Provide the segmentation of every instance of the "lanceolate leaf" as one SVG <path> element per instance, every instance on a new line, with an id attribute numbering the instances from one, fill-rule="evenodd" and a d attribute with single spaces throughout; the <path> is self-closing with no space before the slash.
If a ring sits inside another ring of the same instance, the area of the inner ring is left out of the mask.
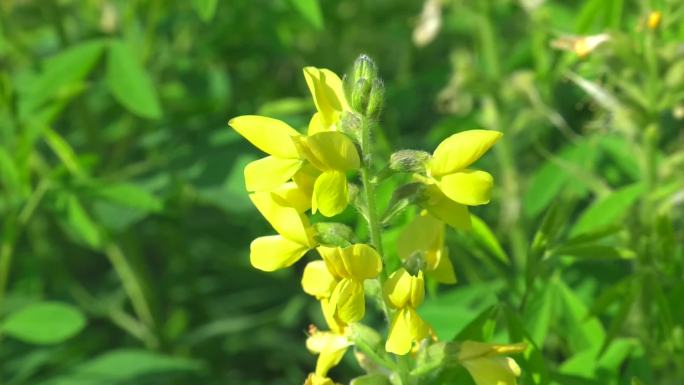
<path id="1" fill-rule="evenodd" d="M 157 119 L 161 117 L 162 113 L 155 88 L 152 81 L 141 64 L 140 60 L 125 42 L 119 40 L 115 40 L 109 43 L 106 78 L 108 86 L 115 99 L 131 112 L 144 118 Z"/>
<path id="2" fill-rule="evenodd" d="M 570 234 L 574 236 L 586 232 L 611 224 L 625 216 L 631 207 L 643 193 L 644 189 L 643 185 L 637 183 L 620 189 L 597 201 L 584 211 L 572 229 Z"/>

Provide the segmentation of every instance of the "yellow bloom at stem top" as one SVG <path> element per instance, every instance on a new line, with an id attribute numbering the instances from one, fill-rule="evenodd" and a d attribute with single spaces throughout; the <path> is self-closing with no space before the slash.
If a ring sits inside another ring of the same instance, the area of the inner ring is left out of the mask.
<path id="1" fill-rule="evenodd" d="M 452 264 L 448 254 L 448 248 L 444 245 L 445 227 L 444 222 L 434 217 L 425 210 L 421 210 L 413 219 L 402 231 L 399 235 L 397 242 L 397 251 L 400 258 L 405 261 L 411 258 L 420 258 L 426 274 L 432 277 L 441 283 L 450 284 L 456 283 L 456 278 Z"/>
<path id="2" fill-rule="evenodd" d="M 516 385 L 516 378 L 520 376 L 521 370 L 515 361 L 511 357 L 501 356 L 506 354 L 523 352 L 526 348 L 526 344 L 522 343 L 514 344 L 490 344 L 472 341 L 464 341 L 461 346 L 458 356 L 459 362 L 467 369 L 477 385 Z"/>
<path id="3" fill-rule="evenodd" d="M 320 298 L 327 298 L 329 308 L 324 310 L 324 316 L 327 310 L 333 312 L 325 317 L 331 316 L 335 319 L 345 324 L 361 320 L 365 314 L 365 299 L 363 282 L 367 279 L 376 278 L 382 270 L 382 261 L 379 255 L 371 246 L 364 244 L 356 244 L 346 247 L 334 247 L 320 246 L 316 248 L 322 257 L 329 275 L 323 274 L 309 274 L 304 276 L 302 284 L 306 292 L 315 295 Z M 330 277 L 334 278 L 334 284 L 331 283 Z"/>
<path id="4" fill-rule="evenodd" d="M 425 192 L 426 199 L 420 204 L 437 218 L 456 228 L 470 228 L 470 221 L 467 206 L 483 205 L 489 202 L 494 179 L 488 172 L 468 168 L 490 149 L 501 137 L 502 133 L 491 130 L 468 130 L 452 135 L 440 143 L 429 160 L 426 169 L 427 178 L 419 177 L 419 180 L 428 185 Z"/>
<path id="5" fill-rule="evenodd" d="M 321 69 L 314 67 L 305 67 L 303 70 L 306 82 L 312 96 L 317 111 L 310 120 L 308 131 L 309 135 L 324 131 L 334 131 L 339 129 L 338 124 L 344 111 L 349 111 L 350 107 L 344 93 L 342 80 L 333 72 L 327 69 Z"/>
<path id="6" fill-rule="evenodd" d="M 396 310 L 393 315 L 385 348 L 389 352 L 400 355 L 405 355 L 411 351 L 413 344 L 429 336 L 430 332 L 430 327 L 418 314 L 415 309 L 422 303 L 424 296 L 424 278 L 421 270 L 416 277 L 412 275 L 403 268 L 401 268 L 390 275 L 384 286 L 383 291 L 389 306 Z"/>
<path id="7" fill-rule="evenodd" d="M 278 233 L 277 235 L 259 237 L 252 241 L 250 248 L 250 261 L 255 268 L 265 271 L 272 271 L 289 266 L 296 262 L 309 250 L 317 246 L 314 237 L 314 231 L 303 212 L 308 206 L 308 200 L 298 189 L 294 183 L 289 183 L 272 192 L 256 192 L 249 195 L 255 206 L 265 218 Z"/>
<path id="8" fill-rule="evenodd" d="M 345 172 L 358 169 L 360 165 L 360 159 L 355 145 L 349 137 L 336 130 L 342 112 L 350 108 L 344 96 L 341 80 L 331 70 L 306 67 L 304 73 L 318 111 L 312 119 L 308 136 L 301 134 L 286 123 L 276 119 L 253 115 L 240 116 L 230 120 L 228 125 L 258 148 L 269 155 L 246 165 L 244 172 L 246 187 L 249 192 L 262 191 L 269 191 L 294 178 L 309 164 L 317 170 L 311 192 L 311 209 L 313 213 L 319 211 L 324 215 L 330 217 L 338 214 L 346 208 L 349 200 L 349 191 Z"/>

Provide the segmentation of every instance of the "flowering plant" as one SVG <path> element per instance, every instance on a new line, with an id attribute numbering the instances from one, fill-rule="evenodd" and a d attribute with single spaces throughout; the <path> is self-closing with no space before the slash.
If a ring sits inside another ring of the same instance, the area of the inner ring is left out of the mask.
<path id="1" fill-rule="evenodd" d="M 352 346 L 361 362 L 373 362 L 366 375 L 355 380 L 375 384 L 413 384 L 451 364 L 460 364 L 469 372 L 477 385 L 513 385 L 521 370 L 507 354 L 525 351 L 525 344 L 502 345 L 471 341 L 440 342 L 430 325 L 417 312 L 424 298 L 426 278 L 445 284 L 456 284 L 456 276 L 444 242 L 446 227 L 470 229 L 471 220 L 468 207 L 488 204 L 494 180 L 489 173 L 471 168 L 503 135 L 494 130 L 472 130 L 455 133 L 441 142 L 432 154 L 415 150 L 397 150 L 384 165 L 373 150 L 373 134 L 384 102 L 384 87 L 375 63 L 363 54 L 355 62 L 352 70 L 343 80 L 330 70 L 308 67 L 304 69 L 304 76 L 316 108 L 305 135 L 280 120 L 259 116 L 240 116 L 229 120 L 229 126 L 268 155 L 247 165 L 244 170 L 246 187 L 252 202 L 277 233 L 252 240 L 250 251 L 250 263 L 259 270 L 272 271 L 291 266 L 313 249 L 321 257 L 306 264 L 302 278 L 303 291 L 319 300 L 327 331 L 311 326 L 306 346 L 319 357 L 315 369 L 305 380 L 306 385 L 334 385 L 328 374 Z M 321 221 L 312 224 L 306 212 L 334 218 L 350 205 L 366 220 L 369 237 L 367 242 L 360 241 L 352 229 L 342 223 Z M 395 257 L 383 251 L 383 231 L 395 216 L 412 206 L 417 207 L 414 218 L 401 232 Z M 408 174 L 408 182 L 397 189 L 381 219 L 375 188 L 391 174 Z M 363 324 L 367 297 L 372 297 L 387 321 L 387 336 Z"/>

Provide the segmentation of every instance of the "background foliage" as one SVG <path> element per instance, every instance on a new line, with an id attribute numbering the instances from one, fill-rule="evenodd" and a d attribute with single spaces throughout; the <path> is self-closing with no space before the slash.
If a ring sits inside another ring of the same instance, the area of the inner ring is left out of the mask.
<path id="1" fill-rule="evenodd" d="M 421 17 L 422 1 L 285 0 L 220 1 L 6 0 L 0 2 L 0 203 L 2 230 L 0 261 L 0 382 L 7 384 L 300 384 L 316 359 L 303 348 L 304 331 L 312 320 L 320 323 L 317 304 L 298 289 L 302 266 L 268 275 L 250 268 L 247 256 L 250 239 L 268 230 L 243 192 L 242 166 L 259 155 L 225 125 L 227 118 L 251 112 L 279 118 L 303 128 L 313 110 L 300 69 L 310 64 L 342 73 L 360 52 L 376 58 L 387 86 L 386 109 L 377 138 L 384 147 L 429 149 L 453 132 L 477 127 L 501 130 L 506 136 L 483 161 L 497 180 L 494 203 L 474 211 L 482 219 L 471 233 L 450 233 L 448 242 L 460 282 L 454 287 L 430 287 L 430 296 L 420 311 L 441 337 L 530 342 L 533 351 L 518 360 L 523 368 L 522 384 L 680 384 L 684 375 L 684 217 L 684 134 L 684 3 L 677 0 L 534 0 L 442 1 L 439 12 Z M 584 58 L 550 47 L 561 37 L 609 32 L 610 40 Z M 333 375 L 346 381 L 361 372 L 351 356 Z M 470 383 L 461 371 L 446 371 L 434 383 Z M 651 11 L 662 11 L 662 23 L 649 30 L 645 20 Z M 427 35 L 428 44 L 414 44 L 414 29 Z M 387 248 L 393 251 L 397 230 L 389 232 Z M 437 35 L 429 35 L 429 23 L 441 22 Z"/>

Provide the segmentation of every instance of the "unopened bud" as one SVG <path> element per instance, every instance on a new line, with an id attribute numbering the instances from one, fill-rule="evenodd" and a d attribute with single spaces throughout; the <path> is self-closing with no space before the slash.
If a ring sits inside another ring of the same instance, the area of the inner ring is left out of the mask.
<path id="1" fill-rule="evenodd" d="M 351 228 L 343 224 L 334 222 L 320 222 L 313 225 L 316 235 L 316 240 L 320 243 L 326 245 L 332 245 L 340 247 L 346 247 L 352 244 L 355 239 L 355 236 Z"/>
<path id="2" fill-rule="evenodd" d="M 356 81 L 351 91 L 351 105 L 352 109 L 360 113 L 364 114 L 368 105 L 372 83 L 366 78 L 361 78 Z"/>
<path id="3" fill-rule="evenodd" d="M 373 80 L 370 92 L 368 103 L 365 110 L 365 115 L 371 118 L 377 118 L 381 111 L 384 103 L 384 84 L 381 79 L 377 78 Z"/>
<path id="4" fill-rule="evenodd" d="M 410 173 L 415 172 L 419 173 L 424 171 L 427 163 L 430 158 L 430 154 L 424 151 L 412 150 L 401 150 L 391 154 L 389 165 L 390 169 L 401 172 L 408 172 Z"/>
<path id="5" fill-rule="evenodd" d="M 426 260 L 426 256 L 424 251 L 416 251 L 407 258 L 402 262 L 404 268 L 413 276 L 417 276 L 421 270 L 424 270 L 427 264 Z"/>
<path id="6" fill-rule="evenodd" d="M 361 115 L 355 112 L 351 111 L 346 111 L 342 113 L 341 118 L 340 124 L 338 126 L 341 132 L 345 133 L 358 142 L 360 142 L 361 138 L 362 124 L 363 124 Z"/>
<path id="7" fill-rule="evenodd" d="M 362 53 L 355 61 L 353 66 L 352 77 L 352 82 L 354 83 L 360 79 L 367 79 L 372 82 L 377 76 L 377 67 L 373 60 L 368 56 Z"/>

